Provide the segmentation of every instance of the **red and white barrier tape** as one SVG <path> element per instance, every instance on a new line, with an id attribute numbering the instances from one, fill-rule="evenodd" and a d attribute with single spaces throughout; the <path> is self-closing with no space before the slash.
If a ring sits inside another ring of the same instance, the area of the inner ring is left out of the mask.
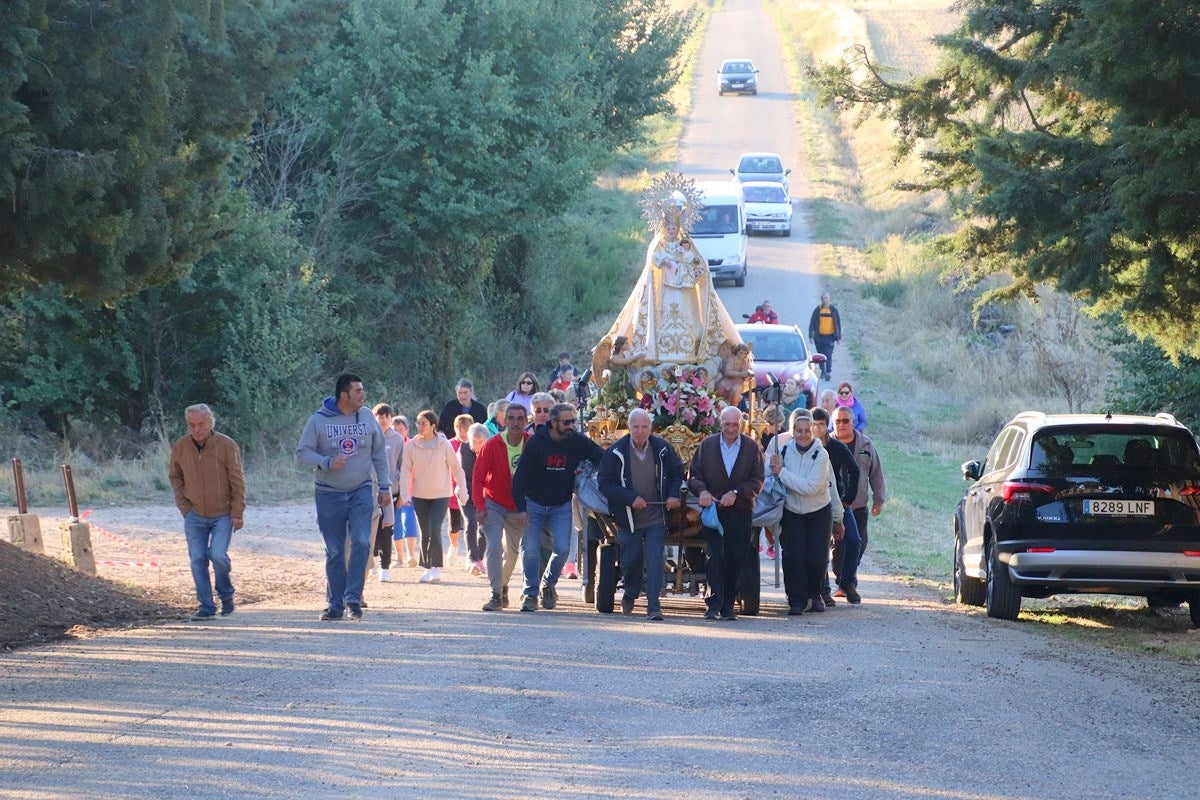
<path id="1" fill-rule="evenodd" d="M 125 567 L 137 567 L 160 568 L 161 565 L 156 556 L 142 549 L 120 536 L 104 529 L 93 523 L 88 523 L 91 529 L 120 544 L 138 555 L 144 556 L 147 560 L 143 561 L 123 560 L 104 560 L 96 561 L 97 565 Z M 83 522 L 93 511 L 89 509 L 80 515 L 79 519 Z"/>

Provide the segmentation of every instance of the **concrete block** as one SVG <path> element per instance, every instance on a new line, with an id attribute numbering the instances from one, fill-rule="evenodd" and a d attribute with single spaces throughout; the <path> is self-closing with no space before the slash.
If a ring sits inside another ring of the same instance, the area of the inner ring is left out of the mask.
<path id="1" fill-rule="evenodd" d="M 90 525 L 80 522 L 75 522 L 64 526 L 62 530 L 62 559 L 78 570 L 88 574 L 96 575 L 96 566 L 90 538 Z"/>
<path id="2" fill-rule="evenodd" d="M 40 530 L 40 522 L 37 514 L 14 514 L 8 517 L 9 541 L 29 552 L 40 554 L 44 554 L 44 548 Z"/>

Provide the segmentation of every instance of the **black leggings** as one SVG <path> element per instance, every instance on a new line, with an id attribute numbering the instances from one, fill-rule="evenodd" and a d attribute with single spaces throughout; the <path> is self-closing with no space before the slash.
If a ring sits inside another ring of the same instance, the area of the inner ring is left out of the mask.
<path id="1" fill-rule="evenodd" d="M 804 608 L 809 599 L 822 593 L 829 556 L 830 539 L 832 530 L 832 508 L 828 505 L 817 511 L 799 515 L 784 508 L 779 543 L 782 549 L 781 564 L 788 603 L 791 608 Z"/>
<path id="2" fill-rule="evenodd" d="M 440 568 L 444 566 L 441 530 L 449 505 L 449 497 L 426 499 L 413 497 L 412 502 L 421 534 L 421 553 L 420 566 L 427 568 Z"/>
<path id="3" fill-rule="evenodd" d="M 380 559 L 380 565 L 382 569 L 389 569 L 392 561 L 392 545 L 393 525 L 384 525 L 380 527 L 376 537 L 374 549 L 372 553 L 372 557 L 378 556 Z"/>

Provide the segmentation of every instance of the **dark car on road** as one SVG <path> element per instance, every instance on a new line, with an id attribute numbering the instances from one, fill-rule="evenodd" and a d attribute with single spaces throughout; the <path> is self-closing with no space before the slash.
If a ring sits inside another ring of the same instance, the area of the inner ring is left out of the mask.
<path id="1" fill-rule="evenodd" d="M 756 384 L 759 389 L 765 389 L 773 385 L 776 380 L 781 384 L 786 383 L 789 378 L 796 378 L 805 396 L 805 408 L 815 406 L 818 384 L 817 372 L 810 365 L 824 363 L 825 357 L 812 351 L 799 327 L 795 325 L 754 323 L 735 325 L 744 342 L 751 345 L 754 362 Z"/>
<path id="2" fill-rule="evenodd" d="M 1054 415 L 1026 411 L 1003 427 L 983 461 L 968 461 L 961 466 L 964 479 L 972 482 L 954 515 L 953 583 L 957 602 L 985 607 L 989 617 L 1016 620 L 1024 597 L 1043 598 L 1062 593 L 1100 593 L 1145 596 L 1152 606 L 1188 603 L 1192 622 L 1200 627 L 1200 451 L 1192 433 L 1170 416 Z"/>
<path id="3" fill-rule="evenodd" d="M 722 96 L 726 93 L 748 93 L 756 96 L 758 87 L 757 78 L 758 71 L 750 59 L 742 58 L 724 60 L 717 74 L 718 94 Z"/>

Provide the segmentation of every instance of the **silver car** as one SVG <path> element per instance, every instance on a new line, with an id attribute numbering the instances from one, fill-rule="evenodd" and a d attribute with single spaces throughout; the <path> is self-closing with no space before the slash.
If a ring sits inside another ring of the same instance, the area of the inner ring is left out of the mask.
<path id="1" fill-rule="evenodd" d="M 788 177 L 793 171 L 789 168 L 785 169 L 781 158 L 777 153 L 763 152 L 751 152 L 742 155 L 736 168 L 728 170 L 737 180 L 743 182 L 753 181 L 758 182 L 766 181 L 781 184 L 786 195 L 790 197 Z"/>

